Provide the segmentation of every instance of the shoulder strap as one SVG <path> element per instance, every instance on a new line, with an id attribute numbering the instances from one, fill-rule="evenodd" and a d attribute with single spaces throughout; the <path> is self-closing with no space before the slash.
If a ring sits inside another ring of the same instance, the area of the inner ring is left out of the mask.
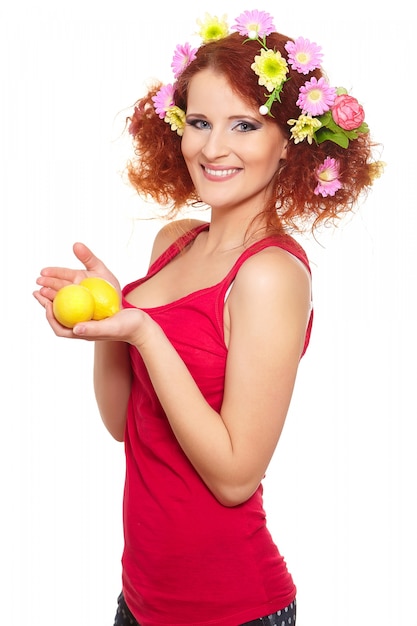
<path id="1" fill-rule="evenodd" d="M 176 256 L 204 230 L 208 230 L 209 224 L 204 223 L 186 232 L 171 244 L 168 247 L 152 264 L 149 268 L 147 274 L 148 278 L 158 272 Z"/>
<path id="2" fill-rule="evenodd" d="M 270 236 L 256 242 L 247 248 L 236 261 L 226 278 L 226 282 L 230 283 L 230 279 L 235 277 L 242 264 L 249 258 L 260 251 L 271 246 L 279 247 L 293 255 L 305 265 L 311 275 L 311 271 L 307 255 L 299 243 L 289 235 L 280 235 L 278 236 Z"/>
<path id="3" fill-rule="evenodd" d="M 273 246 L 278 247 L 290 253 L 304 264 L 311 275 L 311 270 L 306 252 L 297 241 L 288 235 L 281 235 L 279 236 L 273 236 L 257 241 L 243 252 L 237 260 L 225 279 L 222 286 L 222 301 L 224 302 L 229 293 L 238 271 L 241 266 L 249 257 L 266 248 Z M 313 320 L 313 308 L 311 308 L 309 319 L 306 331 L 304 346 L 301 357 L 303 356 L 309 344 Z"/>

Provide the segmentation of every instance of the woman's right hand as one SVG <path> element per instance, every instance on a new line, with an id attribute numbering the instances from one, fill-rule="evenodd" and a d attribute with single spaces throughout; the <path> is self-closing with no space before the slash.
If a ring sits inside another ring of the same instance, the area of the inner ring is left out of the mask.
<path id="1" fill-rule="evenodd" d="M 70 337 L 74 337 L 72 330 L 64 327 L 58 323 L 53 314 L 52 303 L 58 291 L 66 285 L 74 283 L 80 283 L 85 277 L 100 277 L 111 283 L 117 290 L 120 294 L 120 285 L 117 279 L 108 269 L 100 259 L 98 259 L 88 247 L 81 243 L 74 243 L 73 250 L 75 255 L 81 263 L 85 266 L 85 270 L 81 269 L 73 269 L 61 267 L 47 267 L 42 269 L 39 276 L 36 281 L 40 288 L 33 292 L 34 297 L 45 309 L 48 322 L 57 336 Z"/>

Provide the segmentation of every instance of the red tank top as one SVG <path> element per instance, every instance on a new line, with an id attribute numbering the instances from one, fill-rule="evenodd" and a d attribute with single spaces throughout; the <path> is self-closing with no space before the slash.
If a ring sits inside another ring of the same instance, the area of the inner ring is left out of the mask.
<path id="1" fill-rule="evenodd" d="M 296 591 L 292 578 L 266 526 L 261 484 L 249 500 L 235 507 L 225 507 L 218 502 L 200 478 L 178 444 L 151 384 L 145 367 L 137 349 L 130 347 L 133 376 L 125 436 L 126 474 L 123 509 L 125 541 L 123 556 L 123 591 L 127 604 L 141 626 L 235 626 L 282 609 L 294 599 Z M 225 296 L 239 269 L 246 259 L 268 246 L 279 246 L 298 258 L 308 267 L 308 261 L 302 248 L 289 236 L 267 238 L 257 242 L 243 252 L 225 278 L 216 285 L 197 291 L 166 305 L 144 310 L 159 324 L 189 369 L 206 400 L 218 412 L 222 404 L 227 349 L 223 337 L 223 313 Z M 168 248 L 153 264 L 145 277 L 126 286 L 123 290 L 123 307 L 131 307 L 124 297 L 134 288 L 157 272 L 168 263 L 207 226 L 203 225 L 189 232 Z M 308 346 L 312 318 L 310 318 L 304 349 Z"/>

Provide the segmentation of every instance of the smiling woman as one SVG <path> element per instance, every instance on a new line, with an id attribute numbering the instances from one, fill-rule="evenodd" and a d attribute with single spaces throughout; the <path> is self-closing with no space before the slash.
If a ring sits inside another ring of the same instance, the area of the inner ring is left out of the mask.
<path id="1" fill-rule="evenodd" d="M 293 40 L 277 32 L 270 14 L 256 10 L 240 14 L 230 32 L 225 20 L 208 15 L 198 24 L 203 42 L 196 50 L 188 44 L 177 46 L 172 64 L 175 81 L 172 85 L 155 85 L 137 102 L 126 124 L 135 148 L 126 173 L 137 193 L 166 207 L 168 217 L 177 217 L 180 210 L 198 201 L 211 207 L 210 223 L 188 218 L 171 220 L 156 235 L 147 274 L 121 288 L 115 276 L 84 244 L 76 243 L 73 251 L 85 270 L 51 267 L 42 269 L 35 297 L 45 308 L 48 321 L 56 336 L 95 342 L 94 385 L 98 407 L 105 426 L 116 440 L 124 441 L 126 458 L 123 571 L 115 625 L 229 626 L 263 624 L 296 625 L 296 584 L 267 526 L 263 500 L 263 479 L 281 436 L 292 397 L 300 359 L 308 348 L 313 321 L 311 273 L 307 255 L 295 238 L 295 229 L 313 230 L 351 210 L 361 194 L 369 188 L 382 166 L 373 161 L 371 139 L 360 104 L 342 89 L 334 89 L 322 73 L 320 47 L 304 38 Z M 91 277 L 106 279 L 121 295 L 122 309 L 106 319 L 83 322 L 66 329 L 53 315 L 53 303 L 59 289 L 68 282 L 79 283 Z"/>
<path id="2" fill-rule="evenodd" d="M 262 211 L 265 197 L 272 194 L 272 182 L 285 156 L 288 139 L 283 133 L 278 125 L 259 114 L 258 109 L 250 106 L 234 92 L 226 78 L 210 69 L 201 71 L 191 80 L 188 95 L 186 122 L 182 138 L 182 153 L 195 189 L 199 197 L 214 210 L 222 208 L 233 208 L 241 214 L 243 220 L 247 214 L 255 214 Z"/>

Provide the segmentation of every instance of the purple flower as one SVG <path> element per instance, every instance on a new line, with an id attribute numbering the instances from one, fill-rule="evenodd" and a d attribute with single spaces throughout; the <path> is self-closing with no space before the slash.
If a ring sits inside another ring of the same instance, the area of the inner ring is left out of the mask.
<path id="1" fill-rule="evenodd" d="M 177 78 L 185 69 L 196 57 L 197 49 L 191 47 L 191 46 L 188 42 L 183 45 L 178 44 L 175 49 L 171 65 L 175 78 Z"/>
<path id="2" fill-rule="evenodd" d="M 314 43 L 300 36 L 295 42 L 289 41 L 285 44 L 285 48 L 288 53 L 288 62 L 294 70 L 300 73 L 307 74 L 320 66 L 322 61 L 321 47 Z"/>
<path id="3" fill-rule="evenodd" d="M 335 158 L 326 157 L 323 163 L 316 169 L 315 174 L 317 182 L 317 185 L 314 191 L 314 195 L 322 195 L 323 197 L 332 196 L 343 186 L 338 178 L 339 174 L 339 163 Z"/>
<path id="4" fill-rule="evenodd" d="M 306 82 L 299 90 L 299 97 L 296 103 L 301 109 L 303 114 L 309 114 L 313 116 L 321 115 L 330 109 L 334 102 L 336 97 L 336 90 L 328 84 L 324 77 L 322 77 L 318 80 L 313 76 L 311 80 Z"/>
<path id="5" fill-rule="evenodd" d="M 161 87 L 155 96 L 152 97 L 152 98 L 156 112 L 162 120 L 165 118 L 167 110 L 174 106 L 174 102 L 173 98 L 174 88 L 172 84 L 168 84 Z"/>
<path id="6" fill-rule="evenodd" d="M 236 30 L 240 35 L 254 39 L 258 38 L 263 38 L 276 30 L 274 25 L 272 16 L 268 12 L 255 10 L 250 11 L 246 10 L 236 19 L 236 23 L 232 27 L 232 29 Z"/>

